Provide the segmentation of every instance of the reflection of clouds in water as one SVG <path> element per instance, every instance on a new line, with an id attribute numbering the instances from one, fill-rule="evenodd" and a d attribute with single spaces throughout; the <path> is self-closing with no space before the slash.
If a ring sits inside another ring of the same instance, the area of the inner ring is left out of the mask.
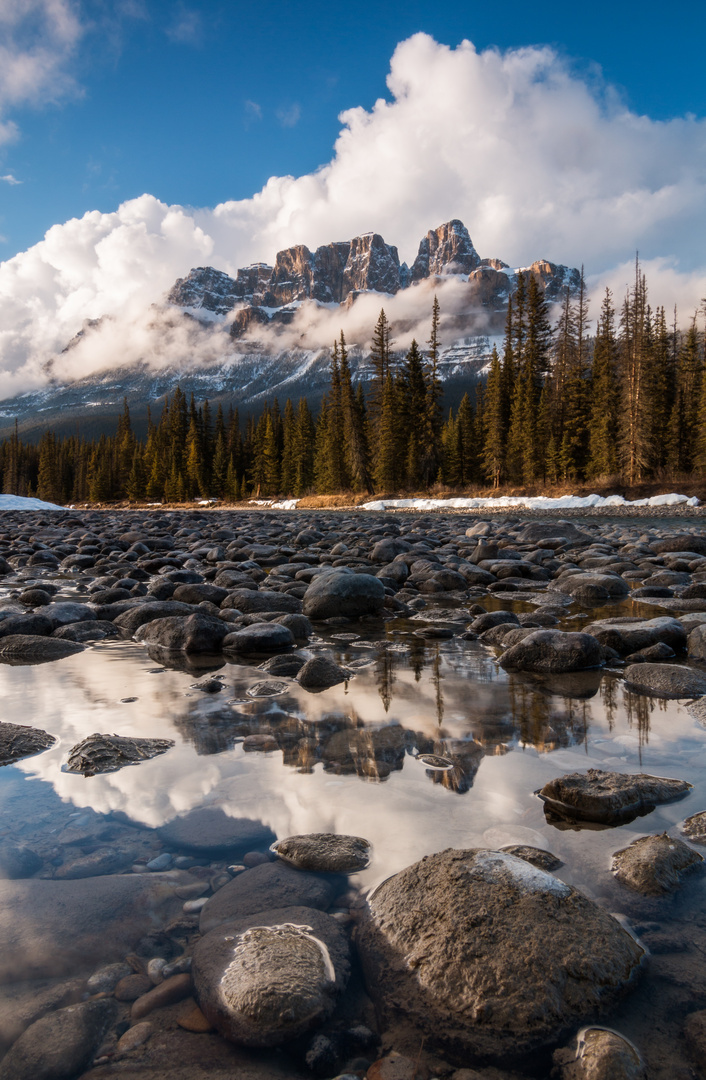
<path id="1" fill-rule="evenodd" d="M 569 863 L 577 861 L 576 836 L 549 827 L 533 792 L 554 775 L 601 765 L 633 772 L 644 766 L 695 781 L 694 770 L 706 762 L 706 734 L 677 702 L 652 711 L 649 741 L 637 737 L 636 726 L 619 694 L 609 724 L 599 695 L 586 703 L 586 741 L 556 749 L 518 745 L 519 716 L 512 723 L 508 681 L 502 673 L 494 682 L 486 651 L 461 650 L 454 642 L 442 656 L 443 724 L 439 730 L 431 650 L 418 682 L 405 653 L 396 653 L 389 711 L 385 712 L 375 665 L 363 670 L 347 685 L 310 695 L 291 682 L 291 692 L 272 701 L 228 702 L 235 682 L 239 692 L 263 676 L 256 668 L 224 667 L 226 691 L 213 697 L 191 690 L 192 674 L 170 670 L 150 675 L 155 664 L 140 647 L 127 644 L 104 646 L 42 667 L 0 667 L 0 686 L 7 720 L 39 726 L 59 737 L 55 748 L 17 765 L 27 777 L 48 781 L 63 800 L 101 812 L 122 810 L 135 820 L 154 827 L 203 804 L 219 804 L 228 814 L 261 820 L 280 837 L 302 832 L 329 831 L 367 836 L 375 847 L 373 865 L 361 878 L 368 882 L 442 848 L 530 842 L 552 849 Z M 486 750 L 471 790 L 460 796 L 431 781 L 423 764 L 406 755 L 401 771 L 394 771 L 383 784 L 326 772 L 319 763 L 306 775 L 283 763 L 282 752 L 245 754 L 240 746 L 219 754 L 198 756 L 188 736 L 196 717 L 203 723 L 230 711 L 276 729 L 283 712 L 313 726 L 329 716 L 345 714 L 373 728 L 393 722 L 432 738 L 486 740 Z M 60 772 L 70 747 L 94 731 L 176 739 L 178 744 L 164 755 L 117 772 L 88 778 Z M 602 871 L 610 852 L 619 846 L 614 835 L 581 835 L 581 857 Z M 568 715 L 572 703 L 555 698 L 538 703 L 529 692 L 526 706 L 555 716 Z M 506 756 L 492 754 L 494 742 L 510 738 L 517 749 Z M 131 704 L 119 703 L 127 695 L 139 698 Z"/>

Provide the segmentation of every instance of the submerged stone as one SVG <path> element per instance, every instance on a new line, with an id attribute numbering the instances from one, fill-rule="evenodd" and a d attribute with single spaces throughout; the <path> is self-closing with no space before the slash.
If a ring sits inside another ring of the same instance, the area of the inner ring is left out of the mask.
<path id="1" fill-rule="evenodd" d="M 592 1027 L 581 1030 L 570 1046 L 556 1051 L 553 1057 L 558 1080 L 646 1080 L 646 1068 L 636 1047 L 616 1032 L 603 1028 Z"/>
<path id="2" fill-rule="evenodd" d="M 364 869 L 368 865 L 370 858 L 370 842 L 360 837 L 327 833 L 313 833 L 289 837 L 278 841 L 270 848 L 284 861 L 303 870 L 351 873 Z"/>
<path id="3" fill-rule="evenodd" d="M 706 845 L 706 811 L 702 811 L 687 818 L 684 823 L 682 830 L 683 835 L 687 837 L 692 843 Z"/>
<path id="4" fill-rule="evenodd" d="M 500 850 L 521 859 L 546 872 L 551 872 L 557 869 L 563 865 L 562 861 L 550 852 L 545 850 L 527 845 L 507 845 Z"/>
<path id="5" fill-rule="evenodd" d="M 82 1073 L 89 1064 L 117 1010 L 115 1002 L 109 999 L 101 999 L 68 1006 L 48 1014 L 29 1026 L 13 1045 L 0 1065 L 0 1080 L 71 1080 Z"/>
<path id="6" fill-rule="evenodd" d="M 642 663 L 635 666 L 628 666 L 625 671 L 626 686 L 629 690 L 647 695 L 670 699 L 702 697 L 706 694 L 706 674 L 699 670 L 685 665 L 654 663 Z"/>
<path id="7" fill-rule="evenodd" d="M 518 1058 L 563 1036 L 576 1024 L 612 1005 L 627 988 L 638 971 L 644 950 L 610 914 L 563 882 L 507 853 L 475 849 L 445 851 L 428 857 L 388 879 L 374 891 L 360 917 L 356 938 L 368 989 L 386 1021 L 402 1016 L 451 1059 L 465 1065 L 477 1060 Z"/>
<path id="8" fill-rule="evenodd" d="M 684 873 L 695 868 L 703 862 L 703 857 L 682 841 L 671 837 L 666 833 L 637 838 L 629 846 L 614 853 L 612 863 L 612 868 L 618 881 L 627 887 L 644 895 L 657 896 L 670 892 L 679 886 Z"/>

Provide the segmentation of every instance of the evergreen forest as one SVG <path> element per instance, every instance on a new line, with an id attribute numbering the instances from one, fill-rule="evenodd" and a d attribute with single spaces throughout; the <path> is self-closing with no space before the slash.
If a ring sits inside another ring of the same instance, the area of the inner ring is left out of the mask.
<path id="1" fill-rule="evenodd" d="M 404 356 L 394 349 L 386 313 L 381 310 L 372 338 L 368 381 L 354 383 L 343 332 L 331 351 L 329 387 L 315 416 L 306 400 L 266 403 L 261 414 L 241 425 L 236 402 L 225 408 L 187 399 L 179 387 L 165 400 L 158 420 L 149 415 L 146 439 L 135 437 L 126 402 L 114 435 L 92 440 L 45 431 L 38 444 L 21 441 L 17 432 L 0 444 L 3 493 L 37 496 L 50 502 L 177 502 L 213 498 L 229 502 L 250 498 L 316 494 L 425 492 L 438 486 L 462 492 L 599 482 L 630 485 L 706 474 L 706 337 L 695 314 L 685 329 L 677 326 L 676 314 L 650 305 L 646 280 L 636 259 L 634 282 L 619 307 L 606 289 L 593 333 L 583 272 L 579 291 L 565 294 L 553 321 L 541 286 L 532 274 L 520 274 L 508 303 L 502 352 L 494 350 L 487 374 L 464 395 L 456 411 L 442 412 L 440 308 L 435 298 L 425 347 L 414 341 Z"/>

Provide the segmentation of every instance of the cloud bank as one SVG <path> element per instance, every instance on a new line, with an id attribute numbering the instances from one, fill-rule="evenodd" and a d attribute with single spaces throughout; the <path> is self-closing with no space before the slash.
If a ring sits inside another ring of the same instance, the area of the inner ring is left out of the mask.
<path id="1" fill-rule="evenodd" d="M 689 116 L 658 122 L 628 111 L 611 87 L 587 81 L 551 48 L 477 51 L 469 41 L 453 49 L 419 33 L 396 47 L 388 78 L 389 99 L 346 111 L 330 163 L 303 177 L 273 177 L 254 197 L 200 210 L 167 205 L 148 194 L 123 204 L 112 214 L 94 212 L 50 229 L 43 241 L 0 266 L 0 394 L 4 396 L 42 383 L 45 365 L 90 318 L 134 319 L 193 266 L 209 264 L 230 272 L 255 260 L 272 261 L 277 250 L 297 242 L 313 247 L 370 230 L 379 231 L 409 262 L 426 230 L 456 216 L 464 220 L 481 255 L 499 257 L 518 267 L 541 257 L 574 265 L 583 264 L 595 284 L 610 283 L 620 298 L 631 277 L 630 262 L 639 248 L 655 303 L 678 304 L 687 317 L 706 294 L 706 263 L 695 225 L 706 211 L 706 120 Z M 42 11 L 69 12 L 61 0 L 36 0 Z M 0 0 L 0 13 L 17 10 L 12 0 Z M 64 34 L 71 48 L 71 24 Z"/>

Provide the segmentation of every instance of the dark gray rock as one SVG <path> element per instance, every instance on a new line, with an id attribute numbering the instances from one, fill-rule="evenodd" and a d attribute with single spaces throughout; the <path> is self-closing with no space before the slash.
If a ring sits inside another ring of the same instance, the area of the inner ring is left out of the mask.
<path id="1" fill-rule="evenodd" d="M 69 752 L 66 771 L 91 776 L 101 773 L 116 771 L 125 766 L 135 764 L 162 754 L 175 745 L 174 740 L 137 738 L 95 733 L 75 745 Z"/>
<path id="2" fill-rule="evenodd" d="M 362 616 L 379 614 L 384 607 L 385 591 L 382 582 L 374 576 L 367 574 L 353 574 L 334 571 L 330 573 L 322 574 L 313 579 L 306 591 L 303 602 L 303 612 L 309 619 L 320 620 L 341 616 L 349 618 L 358 618 Z"/>
<path id="3" fill-rule="evenodd" d="M 644 950 L 612 916 L 571 887 L 522 860 L 505 853 L 473 849 L 444 851 L 426 858 L 390 878 L 374 891 L 360 917 L 355 937 L 368 988 L 386 1023 L 401 1016 L 450 1060 L 466 1065 L 476 1059 L 495 1060 L 524 1055 L 561 1037 L 584 1020 L 612 1006 L 638 973 Z"/>
<path id="4" fill-rule="evenodd" d="M 196 998 L 203 1013 L 223 1036 L 242 1045 L 264 1047 L 291 1041 L 325 1020 L 333 1010 L 338 997 L 347 984 L 350 971 L 349 951 L 346 936 L 335 920 L 320 911 L 304 906 L 293 906 L 282 909 L 264 911 L 212 930 L 199 940 L 194 950 L 192 970 Z"/>
<path id="5" fill-rule="evenodd" d="M 293 596 L 282 592 L 244 589 L 238 589 L 229 593 L 221 605 L 222 608 L 234 608 L 245 614 L 258 614 L 263 612 L 290 613 L 296 614 L 302 612 L 302 601 Z"/>
<path id="6" fill-rule="evenodd" d="M 311 691 L 317 691 L 322 690 L 345 681 L 350 677 L 350 673 L 339 666 L 331 656 L 319 655 L 308 660 L 301 668 L 296 677 L 300 685 L 305 689 Z"/>
<path id="7" fill-rule="evenodd" d="M 585 633 L 565 633 L 557 630 L 548 629 L 536 631 L 508 649 L 501 658 L 500 663 L 505 669 L 549 674 L 580 671 L 601 666 L 605 660 L 601 645 L 595 638 Z"/>
<path id="8" fill-rule="evenodd" d="M 203 653 L 218 652 L 228 632 L 228 624 L 216 617 L 203 613 L 195 613 L 185 618 L 176 616 L 154 620 L 139 628 L 134 635 L 135 639 L 149 645 L 175 651 L 183 651 L 187 653 Z"/>
<path id="9" fill-rule="evenodd" d="M 40 729 L 6 722 L 0 722 L 0 765 L 6 765 L 35 754 L 47 749 L 56 742 L 55 737 Z"/>
<path id="10" fill-rule="evenodd" d="M 691 816 L 685 820 L 682 830 L 683 834 L 693 843 L 702 845 L 706 845 L 706 812 L 702 811 Z"/>
<path id="11" fill-rule="evenodd" d="M 276 615 L 274 621 L 288 628 L 291 632 L 296 642 L 301 643 L 308 641 L 314 631 L 309 620 L 302 614 L 297 614 L 289 613 L 284 615 Z"/>
<path id="12" fill-rule="evenodd" d="M 625 683 L 627 688 L 634 692 L 667 699 L 694 698 L 706 695 L 706 674 L 694 668 L 684 665 L 641 663 L 635 666 L 631 665 L 625 669 Z"/>
<path id="13" fill-rule="evenodd" d="M 177 616 L 187 616 L 193 613 L 193 607 L 189 604 L 166 600 L 138 604 L 119 614 L 114 619 L 115 625 L 131 634 L 135 633 L 140 627 L 158 619 Z"/>
<path id="14" fill-rule="evenodd" d="M 370 859 L 370 843 L 363 838 L 329 833 L 314 833 L 288 837 L 278 841 L 271 848 L 281 859 L 299 869 L 315 871 L 327 871 L 345 873 L 354 873 L 367 867 Z"/>
<path id="15" fill-rule="evenodd" d="M 116 1003 L 110 999 L 101 999 L 67 1006 L 40 1018 L 28 1027 L 10 1049 L 0 1065 L 0 1080 L 72 1080 L 83 1072 L 90 1063 L 117 1011 Z"/>
<path id="16" fill-rule="evenodd" d="M 519 620 L 517 616 L 514 612 L 506 611 L 495 611 L 493 612 L 487 612 L 478 616 L 470 623 L 469 630 L 479 635 L 496 626 L 504 625 L 519 626 Z"/>
<path id="17" fill-rule="evenodd" d="M 551 813 L 565 820 L 596 822 L 608 825 L 622 824 L 649 813 L 658 805 L 682 798 L 691 790 L 692 785 L 684 781 L 645 774 L 626 774 L 589 768 L 586 773 L 572 773 L 547 782 L 537 794 Z"/>
<path id="18" fill-rule="evenodd" d="M 648 647 L 628 655 L 625 659 L 626 663 L 631 664 L 636 663 L 659 662 L 674 658 L 675 654 L 673 649 L 662 641 Z"/>
<path id="19" fill-rule="evenodd" d="M 646 1068 L 636 1047 L 615 1031 L 596 1027 L 590 1027 L 582 1030 L 569 1046 L 556 1051 L 553 1056 L 555 1069 L 551 1074 L 559 1080 L 647 1080 Z"/>
<path id="20" fill-rule="evenodd" d="M 173 601 L 187 604 L 196 605 L 205 600 L 220 605 L 228 595 L 228 590 L 208 583 L 198 583 L 194 584 L 184 584 L 178 585 L 173 594 Z"/>
<path id="21" fill-rule="evenodd" d="M 0 639 L 9 636 L 21 635 L 26 636 L 48 636 L 54 628 L 53 620 L 44 615 L 33 613 L 31 614 L 13 614 L 4 619 L 0 620 Z"/>
<path id="22" fill-rule="evenodd" d="M 77 622 L 83 622 L 96 619 L 95 609 L 86 604 L 71 602 L 53 602 L 46 606 L 35 610 L 34 615 L 47 617 L 52 622 L 52 629 Z"/>
<path id="23" fill-rule="evenodd" d="M 269 846 L 276 838 L 270 828 L 257 820 L 229 817 L 220 807 L 201 807 L 175 819 L 160 828 L 159 834 L 167 849 L 192 852 L 211 857 L 228 854 L 234 857 L 253 849 Z"/>
<path id="24" fill-rule="evenodd" d="M 288 628 L 278 623 L 270 622 L 256 623 L 232 633 L 227 634 L 222 643 L 223 650 L 244 654 L 274 652 L 290 648 L 294 643 L 294 637 Z"/>
<path id="25" fill-rule="evenodd" d="M 21 845 L 16 845 L 9 843 L 5 843 L 0 846 L 0 877 L 13 880 L 32 877 L 43 865 L 43 861 L 39 855 L 31 849 Z"/>
<path id="26" fill-rule="evenodd" d="M 112 622 L 95 619 L 94 620 L 82 621 L 62 626 L 53 631 L 52 638 L 73 642 L 84 643 L 119 637 L 119 631 Z"/>
<path id="27" fill-rule="evenodd" d="M 678 620 L 667 616 L 648 620 L 627 617 L 611 618 L 591 623 L 584 627 L 584 632 L 592 635 L 602 644 L 610 647 L 622 655 L 642 650 L 658 643 L 664 643 L 675 651 L 681 651 L 687 646 L 686 630 Z"/>
<path id="28" fill-rule="evenodd" d="M 627 887 L 644 895 L 658 896 L 672 891 L 680 885 L 682 876 L 685 872 L 694 869 L 703 862 L 703 857 L 682 841 L 671 837 L 666 832 L 637 838 L 628 847 L 613 853 L 612 868 L 618 881 Z"/>
<path id="29" fill-rule="evenodd" d="M 307 661 L 307 657 L 297 652 L 274 656 L 263 662 L 260 666 L 261 669 L 276 677 L 294 677 Z"/>
<path id="30" fill-rule="evenodd" d="M 12 665 L 30 665 L 55 661 L 83 651 L 85 646 L 78 642 L 50 637 L 37 636 L 29 634 L 15 634 L 0 638 L 0 662 Z"/>
<path id="31" fill-rule="evenodd" d="M 342 879 L 330 874 L 324 876 L 296 869 L 278 860 L 274 862 L 259 865 L 240 874 L 211 897 L 201 911 L 200 932 L 205 933 L 224 923 L 256 914 L 273 907 L 305 906 L 323 910 L 327 909 L 341 888 Z"/>
<path id="32" fill-rule="evenodd" d="M 701 660 L 706 660 L 706 622 L 694 627 L 688 634 L 688 652 L 689 656 Z"/>

